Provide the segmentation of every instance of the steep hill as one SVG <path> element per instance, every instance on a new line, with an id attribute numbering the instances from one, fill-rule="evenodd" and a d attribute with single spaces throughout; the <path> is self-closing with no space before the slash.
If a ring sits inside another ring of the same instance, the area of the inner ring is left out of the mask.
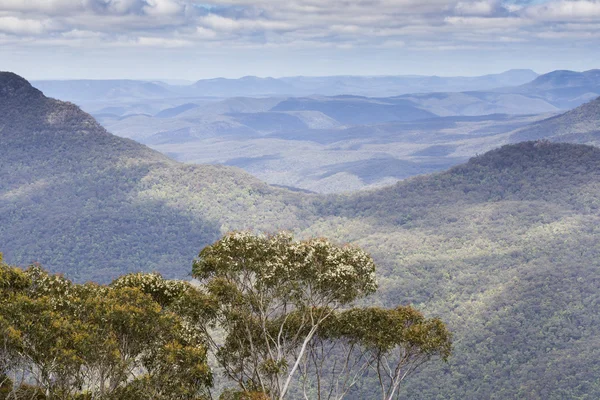
<path id="1" fill-rule="evenodd" d="M 578 87 L 593 87 L 598 86 L 600 79 L 600 70 L 598 69 L 591 70 L 582 72 L 578 72 L 566 70 L 558 70 L 540 76 L 528 83 L 522 85 L 522 87 L 533 88 L 543 90 L 558 89 Z"/>
<path id="2" fill-rule="evenodd" d="M 412 399 L 543 399 L 594 398 L 599 395 L 600 319 L 600 298 L 597 289 L 600 284 L 600 149 L 579 145 L 526 142 L 492 151 L 441 174 L 413 179 L 389 188 L 335 200 L 327 209 L 334 209 L 334 214 L 343 226 L 330 229 L 369 249 L 382 266 L 380 301 L 388 305 L 407 299 L 422 308 L 449 321 L 456 335 L 455 354 L 448 366 L 431 369 L 408 382 L 404 395 Z"/>
<path id="3" fill-rule="evenodd" d="M 600 145 L 600 97 L 563 114 L 544 120 L 535 123 L 520 129 L 511 135 L 511 140 L 516 142 L 526 140 L 530 140 L 547 139 L 552 141 Z"/>
<path id="4" fill-rule="evenodd" d="M 298 236 L 321 235 L 343 242 L 353 242 L 372 252 L 379 266 L 380 293 L 368 303 L 391 305 L 410 302 L 430 316 L 442 316 L 455 334 L 455 354 L 447 365 L 434 366 L 409 379 L 400 396 L 412 399 L 555 399 L 600 397 L 600 298 L 598 291 L 600 280 L 600 149 L 582 145 L 531 142 L 506 146 L 474 158 L 443 173 L 410 179 L 388 188 L 342 196 L 318 196 L 269 187 L 235 168 L 182 165 L 134 142 L 110 135 L 86 114 L 73 105 L 46 98 L 23 79 L 4 72 L 0 76 L 0 246 L 8 262 L 24 264 L 34 259 L 78 279 L 107 280 L 117 274 L 135 270 L 157 270 L 174 277 L 187 277 L 191 260 L 201 247 L 228 229 L 293 230 Z M 369 381 L 355 395 L 356 399 L 373 398 Z"/>
<path id="5" fill-rule="evenodd" d="M 542 99 L 561 109 L 571 109 L 600 96 L 600 69 L 581 72 L 570 71 L 566 70 L 554 71 L 540 76 L 531 82 L 512 88 L 505 89 L 513 93 L 522 93 L 534 98 Z"/>
<path id="6" fill-rule="evenodd" d="M 47 98 L 23 79 L 11 73 L 0 73 L 0 139 L 2 155 L 0 159 L 0 241 L 7 260 L 22 264 L 36 260 L 53 269 L 63 271 L 80 280 L 91 279 L 106 281 L 127 270 L 158 270 L 169 276 L 185 276 L 189 271 L 189 263 L 199 248 L 214 240 L 229 226 L 263 229 L 284 228 L 304 224 L 295 217 L 297 198 L 286 191 L 270 187 L 235 168 L 216 166 L 189 166 L 177 163 L 136 142 L 111 135 L 92 118 L 74 105 Z M 231 212 L 239 209 L 237 217 Z"/>

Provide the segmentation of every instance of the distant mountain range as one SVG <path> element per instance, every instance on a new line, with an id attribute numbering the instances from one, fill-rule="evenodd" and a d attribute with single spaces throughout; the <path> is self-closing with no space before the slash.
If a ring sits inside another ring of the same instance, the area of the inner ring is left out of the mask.
<path id="1" fill-rule="evenodd" d="M 199 163 L 216 163 L 240 167 L 269 183 L 319 192 L 339 192 L 386 185 L 411 176 L 442 170 L 497 146 L 523 139 L 545 137 L 543 126 L 536 134 L 527 125 L 558 114 L 565 107 L 571 108 L 600 95 L 600 78 L 595 70 L 585 72 L 557 71 L 539 76 L 530 71 L 516 70 L 497 75 L 475 78 L 399 77 L 255 78 L 201 80 L 192 85 L 182 86 L 135 81 L 107 81 L 103 91 L 103 81 L 72 81 L 35 83 L 64 99 L 69 99 L 69 90 L 108 129 L 116 134 L 137 140 L 181 161 Z M 389 97 L 369 97 L 353 95 L 324 96 L 320 95 L 294 97 L 284 96 L 215 98 L 206 96 L 194 98 L 193 93 L 214 94 L 217 89 L 223 94 L 248 93 L 284 93 L 300 85 L 312 89 L 340 83 L 350 91 L 363 87 L 397 89 L 400 82 L 418 85 L 416 91 L 438 85 L 483 85 L 510 82 L 513 86 L 486 90 L 454 92 L 415 93 Z M 186 90 L 189 97 L 181 97 Z"/>
<path id="2" fill-rule="evenodd" d="M 158 271 L 169 277 L 188 278 L 192 259 L 202 247 L 233 228 L 266 231 L 288 229 L 300 237 L 315 235 L 361 246 L 372 254 L 377 264 L 380 289 L 369 304 L 389 306 L 411 303 L 429 316 L 440 316 L 454 333 L 454 354 L 448 363 L 428 368 L 408 379 L 399 394 L 406 399 L 535 399 L 600 398 L 600 304 L 598 294 L 600 271 L 600 204 L 600 149 L 583 145 L 529 142 L 506 146 L 481 155 L 441 173 L 413 178 L 389 187 L 346 195 L 322 196 L 274 188 L 233 167 L 181 164 L 129 139 L 112 136 L 90 116 L 72 104 L 49 99 L 15 74 L 0 73 L 0 249 L 9 263 L 26 264 L 34 260 L 80 281 L 91 279 L 106 282 L 117 275 L 137 270 Z M 443 154 L 453 150 L 442 144 L 413 149 L 420 158 Z M 463 130 L 464 117 L 454 119 L 455 128 Z M 369 392 L 370 380 L 357 389 Z M 359 391 L 355 398 L 370 398 Z"/>
<path id="3" fill-rule="evenodd" d="M 34 81 L 33 84 L 49 96 L 73 102 L 96 114 L 115 114 L 120 116 L 139 113 L 153 115 L 165 110 L 192 103 L 200 107 L 207 102 L 234 97 L 275 97 L 279 98 L 347 95 L 386 98 L 397 96 L 424 110 L 440 116 L 461 115 L 482 115 L 496 113 L 523 114 L 545 112 L 574 108 L 600 95 L 600 69 L 582 72 L 566 71 L 556 71 L 539 76 L 531 70 L 512 70 L 501 74 L 472 77 L 442 77 L 412 76 L 366 77 L 348 76 L 269 78 L 245 77 L 238 79 L 219 78 L 202 80 L 190 85 L 172 85 L 162 82 L 152 82 L 129 80 L 92 80 Z"/>
<path id="4" fill-rule="evenodd" d="M 216 78 L 200 80 L 190 85 L 173 85 L 159 81 L 151 82 L 128 80 L 90 80 L 34 81 L 33 84 L 50 96 L 76 102 L 91 100 L 99 98 L 123 98 L 154 99 L 158 96 L 165 97 L 181 96 L 194 97 L 233 97 L 322 95 L 331 96 L 348 94 L 370 96 L 389 96 L 417 92 L 428 92 L 482 90 L 524 84 L 536 78 L 538 74 L 530 70 L 510 70 L 503 73 L 472 77 L 404 76 L 344 76 L 264 78 L 248 76 L 237 79 Z"/>
<path id="5" fill-rule="evenodd" d="M 558 70 L 539 76 L 530 82 L 522 85 L 521 88 L 524 90 L 533 89 L 542 90 L 546 90 L 583 87 L 594 88 L 599 87 L 600 75 L 600 69 L 594 69 L 583 72 L 577 72 L 566 70 Z"/>
<path id="6" fill-rule="evenodd" d="M 217 163 L 237 166 L 270 183 L 320 192 L 348 191 L 384 185 L 415 175 L 442 170 L 465 160 L 480 150 L 480 145 L 495 147 L 496 135 L 506 133 L 547 116 L 518 116 L 498 115 L 467 117 L 438 117 L 403 99 L 376 99 L 353 96 L 281 99 L 275 98 L 256 99 L 234 98 L 204 106 L 166 110 L 164 114 L 154 116 L 136 115 L 125 117 L 104 114 L 96 116 L 102 124 L 116 134 L 142 142 L 180 161 L 199 163 Z M 431 149 L 445 147 L 443 153 Z"/>
<path id="7" fill-rule="evenodd" d="M 202 80 L 190 85 L 171 85 L 161 82 L 151 82 L 127 80 L 113 80 L 35 81 L 34 85 L 51 97 L 74 102 L 95 115 L 109 115 L 122 116 L 140 114 L 172 117 L 196 105 L 197 109 L 209 108 L 202 114 L 207 115 L 215 102 L 228 98 L 252 97 L 285 99 L 301 97 L 315 99 L 331 98 L 342 102 L 338 95 L 377 98 L 388 104 L 394 100 L 438 116 L 471 116 L 504 113 L 509 114 L 528 114 L 550 112 L 574 108 L 600 95 L 600 75 L 597 69 L 585 72 L 557 71 L 539 76 L 530 70 L 512 70 L 501 74 L 470 78 L 456 77 L 431 77 L 409 76 L 385 77 L 312 77 L 270 78 L 245 77 L 238 79 L 226 79 L 222 78 Z"/>
<path id="8" fill-rule="evenodd" d="M 571 109 L 596 98 L 600 96 L 600 69 L 596 69 L 583 72 L 565 71 L 556 71 L 540 76 L 531 82 L 525 84 L 518 87 L 513 90 L 505 89 L 504 90 L 528 95 L 530 97 L 541 99 L 561 109 Z"/>
<path id="9" fill-rule="evenodd" d="M 406 93 L 423 92 L 456 91 L 481 90 L 529 82 L 539 75 L 530 70 L 510 70 L 502 73 L 473 77 L 406 76 L 344 76 L 310 77 L 259 78 L 250 76 L 237 79 L 215 79 L 201 80 L 192 85 L 201 94 L 212 96 L 225 97 L 265 95 L 269 96 L 278 95 L 295 96 L 318 95 L 332 96 L 349 94 L 374 97 L 379 96 L 392 96 Z"/>
<path id="10" fill-rule="evenodd" d="M 170 85 L 159 83 L 131 80 L 52 80 L 50 81 L 34 81 L 33 84 L 49 96 L 55 98 L 63 99 L 77 103 L 79 102 L 94 101 L 100 99 L 111 100 L 158 99 L 172 97 L 178 97 L 178 94 L 169 89 Z"/>

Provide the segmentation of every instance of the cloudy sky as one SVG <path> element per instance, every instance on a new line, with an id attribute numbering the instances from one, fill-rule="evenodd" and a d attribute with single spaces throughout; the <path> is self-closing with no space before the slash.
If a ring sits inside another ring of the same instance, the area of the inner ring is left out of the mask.
<path id="1" fill-rule="evenodd" d="M 558 69 L 586 70 L 600 67 L 600 0 L 205 0 L 0 0 L 0 70 L 15 71 L 30 79 L 81 78 L 197 79 L 212 77 L 319 75 L 400 75 L 404 74 L 475 75 L 502 71 L 512 68 L 529 68 L 542 72 Z"/>

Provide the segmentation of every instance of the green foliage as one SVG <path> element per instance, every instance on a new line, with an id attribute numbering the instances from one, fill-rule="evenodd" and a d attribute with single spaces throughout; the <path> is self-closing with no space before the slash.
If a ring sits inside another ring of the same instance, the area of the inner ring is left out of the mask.
<path id="1" fill-rule="evenodd" d="M 196 278 L 209 281 L 208 287 L 215 283 L 215 291 L 218 296 L 223 296 L 223 301 L 228 301 L 227 297 L 232 296 L 229 292 L 221 290 L 221 284 L 229 285 L 234 284 L 241 290 L 246 289 L 241 282 L 249 274 L 255 277 L 255 290 L 269 292 L 302 306 L 306 304 L 308 295 L 314 296 L 316 291 L 324 301 L 345 304 L 359 297 L 371 294 L 376 290 L 375 271 L 375 264 L 369 255 L 355 247 L 340 247 L 332 245 L 329 241 L 319 238 L 295 243 L 289 234 L 280 234 L 269 236 L 259 236 L 246 232 L 232 232 L 214 244 L 203 249 L 193 266 L 193 274 Z"/>
<path id="2" fill-rule="evenodd" d="M 303 381 L 305 392 L 309 377 L 317 380 L 318 399 L 322 398 L 321 381 L 336 374 L 336 370 L 330 371 L 310 367 L 311 363 L 318 365 L 334 360 L 346 366 L 344 372 L 354 374 L 355 378 L 336 398 L 342 398 L 364 372 L 362 365 L 356 370 L 346 361 L 343 346 L 350 341 L 352 354 L 355 345 L 372 354 L 365 358 L 367 366 L 372 366 L 381 374 L 377 361 L 390 355 L 397 348 L 403 353 L 397 362 L 397 372 L 392 378 L 393 391 L 385 394 L 390 397 L 408 373 L 438 354 L 445 360 L 450 354 L 450 335 L 440 320 L 429 320 L 412 308 L 400 307 L 394 310 L 355 308 L 341 312 L 343 306 L 374 293 L 376 288 L 375 265 L 370 256 L 360 249 L 352 246 L 339 247 L 322 238 L 295 242 L 289 234 L 257 235 L 247 232 L 233 232 L 201 251 L 193 266 L 193 275 L 201 281 L 207 292 L 215 298 L 218 305 L 217 322 L 225 337 L 221 344 L 216 338 L 210 340 L 217 359 L 229 378 L 238 384 L 241 392 L 224 393 L 225 398 L 244 398 L 254 392 L 265 394 L 274 399 L 288 398 L 292 383 Z M 324 340 L 334 345 L 339 342 L 343 345 L 320 354 L 315 350 Z"/>
<path id="3" fill-rule="evenodd" d="M 429 366 L 406 382 L 400 393 L 410 399 L 449 398 L 563 398 L 596 396 L 600 369 L 591 361 L 600 351 L 595 340 L 600 322 L 595 278 L 600 270 L 599 224 L 600 150 L 587 146 L 531 142 L 503 147 L 476 158 L 443 174 L 419 178 L 377 191 L 336 198 L 323 206 L 322 212 L 332 212 L 343 227 L 330 223 L 317 225 L 320 232 L 335 232 L 346 240 L 353 240 L 372 253 L 379 266 L 379 305 L 392 306 L 405 298 L 426 315 L 441 315 L 456 338 L 454 355 L 446 366 Z"/>
<path id="4" fill-rule="evenodd" d="M 136 392 L 141 398 L 164 399 L 198 399 L 213 382 L 202 337 L 189 330 L 185 317 L 166 308 L 138 288 L 125 285 L 103 286 L 92 284 L 78 285 L 60 276 L 48 274 L 37 265 L 24 271 L 1 264 L 0 271 L 3 277 L 10 275 L 20 279 L 3 279 L 4 284 L 0 288 L 0 327 L 4 340 L 2 350 L 2 390 L 10 398 L 33 398 L 88 399 L 119 398 L 124 393 Z M 164 293 L 154 292 L 160 299 L 175 296 L 170 288 L 183 286 L 175 282 L 164 284 Z M 163 283 L 160 277 L 152 274 L 147 281 Z M 125 278 L 120 282 L 130 282 Z"/>
<path id="5" fill-rule="evenodd" d="M 394 310 L 352 308 L 341 312 L 341 307 L 376 290 L 374 262 L 368 254 L 353 246 L 338 247 L 323 238 L 296 242 L 287 234 L 259 236 L 244 232 L 233 232 L 202 251 L 194 263 L 194 275 L 204 281 L 200 288 L 185 282 L 164 280 L 159 274 L 131 274 L 120 277 L 107 286 L 92 284 L 77 284 L 59 275 L 51 275 L 36 264 L 25 271 L 0 263 L 0 328 L 3 338 L 0 389 L 1 398 L 56 398 L 69 400 L 118 399 L 197 400 L 209 397 L 213 379 L 208 363 L 207 344 L 230 378 L 239 385 L 240 391 L 224 390 L 221 399 L 289 399 L 290 388 L 298 381 L 297 370 L 306 376 L 308 358 L 315 358 L 314 343 L 343 339 L 358 344 L 373 354 L 370 365 L 399 346 L 407 354 L 398 360 L 399 365 L 415 363 L 413 358 L 425 362 L 438 353 L 446 360 L 450 352 L 450 336 L 440 320 L 427 320 L 416 310 L 400 307 Z M 363 328 L 367 323 L 378 330 L 377 340 Z M 224 341 L 219 343 L 220 334 L 214 327 L 225 333 Z M 323 371 L 315 370 L 319 380 Z M 330 353 L 328 359 L 342 354 Z"/>
<path id="6" fill-rule="evenodd" d="M 343 311 L 330 324 L 326 324 L 323 335 L 328 339 L 343 337 L 359 342 L 366 347 L 380 353 L 386 353 L 398 346 L 408 347 L 426 357 L 437 355 L 446 361 L 451 353 L 451 335 L 441 320 L 436 318 L 428 320 L 419 312 L 411 307 L 400 306 L 394 309 L 371 308 L 355 308 Z"/>
<path id="7" fill-rule="evenodd" d="M 334 310 L 356 299 L 373 293 L 376 288 L 374 263 L 369 255 L 356 247 L 338 247 L 323 239 L 312 239 L 296 243 L 290 235 L 282 233 L 270 236 L 254 235 L 248 232 L 232 232 L 210 246 L 203 249 L 193 264 L 193 276 L 201 280 L 210 294 L 217 300 L 219 307 L 217 314 L 218 325 L 225 333 L 226 337 L 222 346 L 213 341 L 218 361 L 225 370 L 229 378 L 239 384 L 241 389 L 247 392 L 256 388 L 272 397 L 281 399 L 286 396 L 289 386 L 309 343 L 320 325 L 331 316 Z M 290 318 L 298 323 L 288 324 Z"/>
<path id="8" fill-rule="evenodd" d="M 565 113 L 548 119 L 543 120 L 517 130 L 511 136 L 511 141 L 537 140 L 542 139 L 558 142 L 581 143 L 599 145 L 600 141 L 600 97 Z"/>

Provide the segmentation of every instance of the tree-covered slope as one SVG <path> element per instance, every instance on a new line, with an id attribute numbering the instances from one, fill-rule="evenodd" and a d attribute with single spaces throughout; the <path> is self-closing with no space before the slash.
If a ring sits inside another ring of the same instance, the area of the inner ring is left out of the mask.
<path id="1" fill-rule="evenodd" d="M 326 206 L 346 226 L 331 228 L 371 251 L 380 264 L 381 302 L 391 305 L 408 299 L 434 315 L 441 315 L 456 334 L 455 353 L 448 366 L 429 370 L 410 380 L 404 392 L 409 398 L 497 399 L 516 398 L 539 399 L 594 398 L 600 394 L 600 366 L 597 362 L 600 352 L 600 296 L 597 291 L 600 284 L 600 150 L 590 146 L 526 142 L 492 151 L 441 174 L 419 178 L 385 189 L 338 199 Z"/>
<path id="2" fill-rule="evenodd" d="M 93 279 L 104 281 L 129 271 L 158 270 L 170 277 L 185 277 L 190 271 L 192 258 L 207 244 L 229 229 L 292 230 L 299 236 L 320 235 L 341 242 L 353 242 L 372 253 L 379 267 L 380 294 L 368 302 L 387 306 L 412 303 L 428 316 L 441 316 L 454 333 L 455 352 L 448 365 L 424 371 L 408 380 L 400 395 L 414 399 L 467 399 L 500 398 L 552 399 L 600 397 L 600 296 L 598 292 L 600 272 L 600 150 L 591 146 L 534 142 L 511 145 L 486 153 L 444 173 L 414 178 L 388 188 L 342 196 L 316 196 L 273 188 L 234 168 L 182 165 L 134 142 L 112 136 L 73 105 L 48 99 L 13 74 L 0 74 L 0 247 L 9 263 L 25 264 L 35 259 L 78 280 Z"/>
<path id="3" fill-rule="evenodd" d="M 600 145 L 600 98 L 598 98 L 560 115 L 544 120 L 535 123 L 529 126 L 519 129 L 511 135 L 511 140 L 516 141 L 545 139 L 558 142 L 580 143 Z"/>
<path id="4" fill-rule="evenodd" d="M 0 242 L 7 261 L 20 264 L 38 261 L 52 269 L 62 271 L 79 280 L 91 279 L 107 281 L 128 270 L 157 270 L 168 276 L 187 276 L 192 258 L 202 246 L 209 244 L 231 227 L 265 229 L 289 228 L 304 225 L 298 218 L 298 197 L 286 191 L 270 187 L 237 169 L 218 166 L 190 166 L 178 163 L 136 142 L 110 135 L 94 119 L 74 105 L 47 98 L 23 79 L 11 73 L 1 73 L 0 78 L 0 204 Z"/>

